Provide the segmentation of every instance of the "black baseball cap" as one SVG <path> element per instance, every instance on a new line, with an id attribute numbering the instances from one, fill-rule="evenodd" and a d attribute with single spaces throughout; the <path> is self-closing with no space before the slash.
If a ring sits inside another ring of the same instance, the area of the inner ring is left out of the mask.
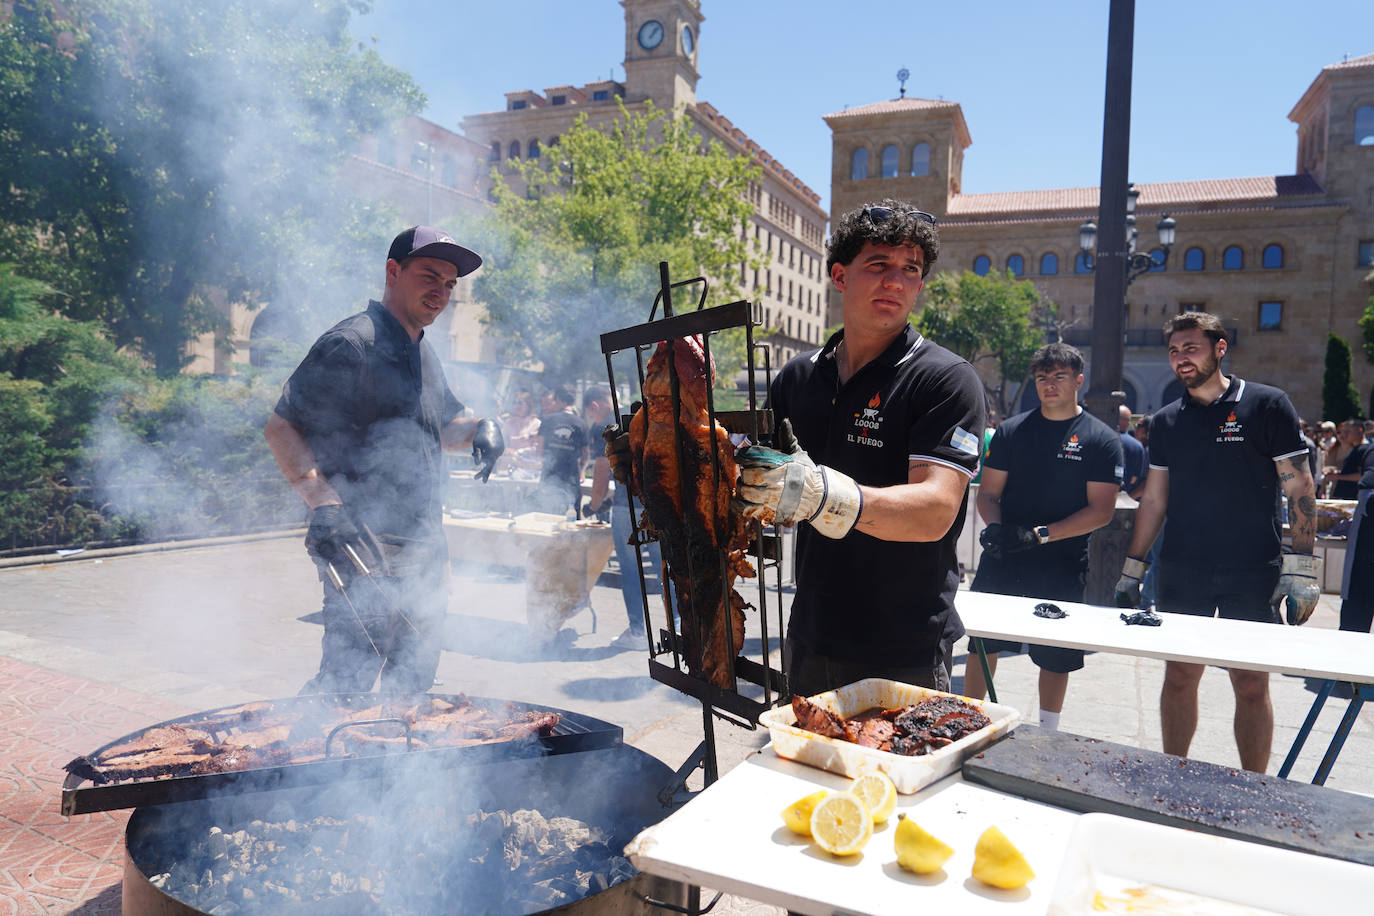
<path id="1" fill-rule="evenodd" d="M 389 249 L 388 259 L 400 262 L 413 257 L 431 257 L 447 261 L 455 266 L 460 277 L 467 275 L 480 267 L 483 261 L 478 254 L 456 243 L 448 233 L 440 229 L 426 226 L 417 226 L 406 229 L 395 237 Z"/>

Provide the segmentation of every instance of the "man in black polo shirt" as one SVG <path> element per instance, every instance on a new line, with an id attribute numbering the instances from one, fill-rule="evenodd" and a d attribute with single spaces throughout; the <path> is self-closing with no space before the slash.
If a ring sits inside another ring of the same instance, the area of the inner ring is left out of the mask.
<path id="1" fill-rule="evenodd" d="M 380 673 L 382 690 L 389 692 L 420 692 L 431 688 L 440 655 L 440 628 L 447 606 L 448 547 L 442 530 L 443 449 L 472 447 L 484 481 L 503 448 L 499 426 L 492 420 L 460 417 L 464 409 L 447 386 L 438 358 L 423 332 L 446 308 L 457 279 L 480 267 L 481 258 L 438 229 L 422 226 L 404 230 L 392 243 L 385 266 L 385 288 L 381 302 L 371 301 L 366 311 L 343 320 L 320 337 L 286 383 L 264 433 L 284 476 L 312 511 L 305 544 L 324 584 L 322 657 L 318 673 L 301 693 L 369 691 Z M 349 555 L 350 547 L 374 575 L 362 576 Z"/>
<path id="2" fill-rule="evenodd" d="M 1184 395 L 1155 414 L 1151 425 L 1150 469 L 1116 596 L 1119 605 L 1139 606 L 1140 580 L 1149 566 L 1142 560 L 1167 516 L 1168 522 L 1159 554 L 1158 607 L 1160 611 L 1264 622 L 1299 624 L 1308 619 L 1320 595 L 1320 561 L 1313 554 L 1316 509 L 1313 483 L 1296 413 L 1286 393 L 1276 388 L 1221 374 L 1219 365 L 1228 347 L 1221 321 L 1207 313 L 1189 312 L 1171 318 L 1164 328 L 1172 370 L 1187 389 Z M 1234 731 L 1242 767 L 1260 773 L 1268 767 L 1274 718 L 1266 673 L 1232 668 L 1229 673 L 1236 699 Z M 1186 757 L 1198 721 L 1197 690 L 1205 665 L 1170 661 L 1167 665 L 1160 701 L 1164 752 Z M 1275 513 L 1276 493 L 1280 488 L 1288 499 L 1293 553 L 1281 553 L 1280 527 Z"/>
<path id="3" fill-rule="evenodd" d="M 537 434 L 541 456 L 541 477 L 533 496 L 537 511 L 562 515 L 571 509 L 576 517 L 580 517 L 581 503 L 581 482 L 588 457 L 588 440 L 586 426 L 573 407 L 575 399 L 570 387 L 559 385 L 545 393 L 543 401 L 543 413 Z"/>
<path id="4" fill-rule="evenodd" d="M 1121 436 L 1078 405 L 1077 395 L 1083 384 L 1084 359 L 1077 349 L 1061 342 L 1044 346 L 1034 354 L 1030 367 L 1041 406 L 1009 419 L 997 428 L 985 458 L 976 506 L 986 525 L 979 537 L 984 549 L 972 589 L 984 592 L 1078 602 L 1083 602 L 1089 533 L 1111 522 L 1123 474 Z M 1084 651 L 1032 644 L 1028 651 L 1039 670 L 1040 726 L 1057 731 L 1070 673 L 1083 667 Z M 981 699 L 987 691 L 981 669 L 971 658 L 965 673 L 965 694 Z M 984 639 L 990 669 L 995 670 L 998 651 L 1019 651 L 1020 643 Z"/>
<path id="5" fill-rule="evenodd" d="M 838 221 L 827 248 L 827 271 L 842 300 L 844 326 L 819 350 L 796 356 L 776 375 L 769 397 L 777 421 L 789 420 L 802 452 L 785 453 L 753 446 L 740 450 L 741 495 L 751 516 L 784 525 L 808 522 L 798 530 L 797 587 L 789 621 L 785 665 L 793 694 L 810 695 L 874 675 L 945 690 L 949 685 L 953 641 L 964 633 L 953 602 L 959 579 L 955 545 L 965 512 L 967 483 L 977 469 L 985 415 L 984 387 L 969 363 L 919 335 L 907 320 L 939 250 L 934 218 L 906 202 L 888 199 L 848 212 Z"/>

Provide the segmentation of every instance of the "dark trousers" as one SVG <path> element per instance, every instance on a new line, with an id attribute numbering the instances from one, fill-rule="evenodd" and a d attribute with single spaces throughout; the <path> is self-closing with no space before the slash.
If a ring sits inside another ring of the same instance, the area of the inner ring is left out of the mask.
<path id="1" fill-rule="evenodd" d="M 952 641 L 946 641 L 931 649 L 930 663 L 913 665 L 885 665 L 832 658 L 819 653 L 794 639 L 788 639 L 784 649 L 784 666 L 791 694 L 808 697 L 868 678 L 882 678 L 942 691 L 950 691 L 952 666 Z"/>
<path id="2" fill-rule="evenodd" d="M 646 576 L 652 575 L 653 580 L 646 582 L 650 594 L 661 594 L 662 588 L 658 581 L 662 573 L 661 551 L 658 542 L 651 542 L 638 549 L 628 542 L 634 530 L 630 510 L 625 504 L 623 491 L 612 494 L 611 522 L 617 560 L 620 570 L 622 595 L 627 615 L 629 629 L 636 634 L 644 633 L 644 618 L 640 574 L 641 569 Z"/>

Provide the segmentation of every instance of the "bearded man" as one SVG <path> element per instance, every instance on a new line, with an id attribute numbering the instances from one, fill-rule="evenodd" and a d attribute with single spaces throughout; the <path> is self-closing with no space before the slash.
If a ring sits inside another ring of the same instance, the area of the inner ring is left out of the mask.
<path id="1" fill-rule="evenodd" d="M 1168 522 L 1159 551 L 1157 604 L 1160 611 L 1258 622 L 1300 624 L 1309 617 L 1320 595 L 1320 561 L 1312 555 L 1315 532 L 1315 494 L 1297 414 L 1287 395 L 1277 388 L 1224 375 L 1219 365 L 1228 350 L 1224 327 L 1215 315 L 1192 311 L 1170 318 L 1164 329 L 1171 368 L 1187 391 L 1154 415 L 1150 428 L 1149 472 L 1115 599 L 1120 606 L 1139 607 L 1141 581 L 1149 565 L 1143 560 L 1166 518 Z M 1236 699 L 1234 733 L 1242 767 L 1264 773 L 1272 744 L 1273 716 L 1267 673 L 1232 668 L 1229 673 Z M 1186 757 L 1198 720 L 1197 690 L 1205 665 L 1171 661 L 1167 663 L 1160 703 L 1164 752 Z M 1283 553 L 1275 501 L 1280 488 L 1288 500 L 1293 553 Z"/>

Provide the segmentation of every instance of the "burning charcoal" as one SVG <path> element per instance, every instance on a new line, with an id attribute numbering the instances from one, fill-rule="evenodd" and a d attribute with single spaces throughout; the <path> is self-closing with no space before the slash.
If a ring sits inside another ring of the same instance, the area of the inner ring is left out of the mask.
<path id="1" fill-rule="evenodd" d="M 170 872 L 166 872 L 149 877 L 149 883 L 153 885 L 156 888 L 161 889 L 165 887 L 171 876 Z"/>

